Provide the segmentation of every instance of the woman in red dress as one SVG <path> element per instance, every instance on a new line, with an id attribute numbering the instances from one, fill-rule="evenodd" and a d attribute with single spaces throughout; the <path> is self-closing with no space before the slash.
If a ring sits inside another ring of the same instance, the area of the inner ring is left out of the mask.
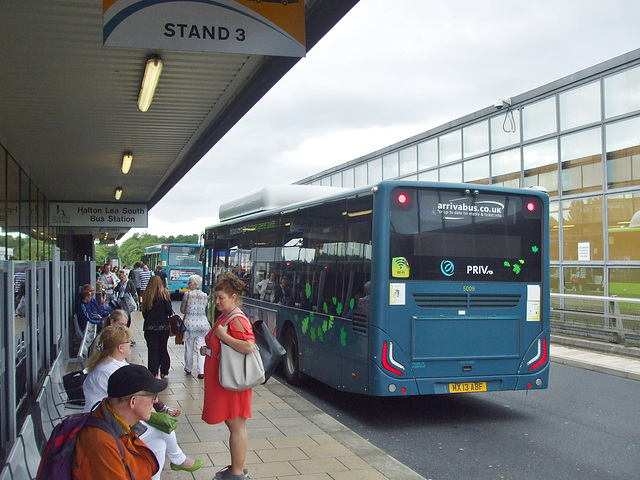
<path id="1" fill-rule="evenodd" d="M 204 368 L 205 392 L 202 419 L 209 424 L 217 424 L 224 421 L 230 432 L 229 442 L 231 457 L 231 464 L 215 474 L 214 480 L 244 480 L 248 474 L 244 464 L 248 445 L 248 436 L 246 428 L 246 420 L 251 417 L 252 389 L 239 392 L 228 390 L 222 387 L 219 380 L 219 364 L 220 340 L 241 353 L 251 353 L 255 347 L 255 342 L 251 324 L 240 308 L 244 282 L 233 274 L 224 274 L 214 289 L 215 305 L 220 314 L 213 327 L 205 337 L 206 346 L 201 348 L 201 354 L 206 355 Z"/>

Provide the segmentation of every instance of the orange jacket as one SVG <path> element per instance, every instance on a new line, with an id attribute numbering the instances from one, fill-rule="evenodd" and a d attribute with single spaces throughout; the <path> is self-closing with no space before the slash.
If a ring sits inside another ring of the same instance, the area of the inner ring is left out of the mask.
<path id="1" fill-rule="evenodd" d="M 123 462 L 115 439 L 108 433 L 96 427 L 86 426 L 77 435 L 74 460 L 72 465 L 73 479 L 78 480 L 96 479 L 105 480 L 125 480 L 131 478 Z M 104 399 L 101 406 L 94 411 L 93 415 L 106 420 L 112 427 L 123 447 L 124 459 L 136 480 L 149 480 L 160 469 L 154 454 L 138 437 L 136 433 L 132 432 L 128 436 L 111 413 L 106 409 Z"/>

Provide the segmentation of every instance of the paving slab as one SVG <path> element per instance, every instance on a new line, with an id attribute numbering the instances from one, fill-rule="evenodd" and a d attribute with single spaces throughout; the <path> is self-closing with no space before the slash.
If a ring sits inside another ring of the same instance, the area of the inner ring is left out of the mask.
<path id="1" fill-rule="evenodd" d="M 353 432 L 272 377 L 266 384 L 253 389 L 252 416 L 247 423 L 249 438 L 247 465 L 251 479 L 270 480 L 349 480 L 358 479 L 377 480 L 388 479 L 419 480 L 424 478 Z M 170 386 L 160 395 L 163 402 L 182 411 L 176 431 L 182 450 L 189 456 L 203 460 L 205 466 L 193 473 L 171 471 L 167 460 L 161 476 L 163 480 L 211 479 L 217 471 L 230 463 L 228 444 L 228 431 L 225 425 L 209 425 L 201 420 L 205 381 L 184 373 L 184 347 L 175 343 L 172 337 L 170 342 L 171 369 L 167 380 Z M 140 312 L 133 312 L 131 329 L 137 345 L 132 348 L 131 363 L 147 364 L 147 350 L 142 330 L 143 320 Z"/>

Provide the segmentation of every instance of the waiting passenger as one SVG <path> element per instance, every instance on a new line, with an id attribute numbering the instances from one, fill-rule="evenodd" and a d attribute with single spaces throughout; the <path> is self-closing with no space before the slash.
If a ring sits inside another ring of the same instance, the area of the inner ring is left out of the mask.
<path id="1" fill-rule="evenodd" d="M 96 289 L 90 284 L 86 284 L 82 286 L 82 291 L 88 291 L 91 295 L 90 308 L 93 313 L 97 313 L 104 317 L 110 314 L 113 309 L 114 308 L 106 304 L 100 305 L 95 297 Z"/>
<path id="2" fill-rule="evenodd" d="M 139 300 L 142 294 L 141 292 L 140 279 L 140 274 L 142 270 L 142 264 L 139 262 L 135 262 L 133 270 L 132 269 L 129 275 L 129 278 L 133 281 L 136 288 L 137 290 Z"/>
<path id="3" fill-rule="evenodd" d="M 202 278 L 198 275 L 191 275 L 188 284 L 190 291 L 184 294 L 181 304 L 180 311 L 184 314 L 183 318 L 186 329 L 184 333 L 185 355 L 184 359 L 185 365 L 184 370 L 187 375 L 191 375 L 193 366 L 193 356 L 195 351 L 197 361 L 198 379 L 204 379 L 204 374 L 205 356 L 200 353 L 201 347 L 205 346 L 205 336 L 209 331 L 211 327 L 210 323 L 207 317 L 207 311 L 209 303 L 209 296 L 200 290 L 202 283 Z"/>
<path id="4" fill-rule="evenodd" d="M 111 387 L 111 377 L 122 368 L 129 366 L 126 360 L 130 352 L 132 334 L 125 326 L 114 326 L 105 328 L 100 337 L 101 347 L 98 352 L 90 357 L 88 365 L 89 374 L 82 385 L 85 396 L 85 411 L 91 411 L 92 407 L 110 393 L 104 388 L 107 384 Z M 183 470 L 192 472 L 200 468 L 204 463 L 200 460 L 195 460 L 186 456 L 178 444 L 175 432 L 166 433 L 148 424 L 149 416 L 142 423 L 147 429 L 139 432 L 140 438 L 154 453 L 160 467 L 159 472 L 164 467 L 165 455 L 169 457 L 172 470 Z M 177 410 L 167 407 L 163 404 L 158 405 L 157 394 L 151 407 L 175 417 L 181 413 Z M 160 479 L 160 472 L 152 478 Z"/>
<path id="5" fill-rule="evenodd" d="M 146 426 L 140 421 L 149 420 L 153 410 L 153 402 L 158 393 L 166 388 L 167 383 L 154 377 L 145 367 L 138 365 L 127 365 L 115 372 L 108 380 L 106 391 L 107 395 L 92 415 L 106 421 L 116 433 L 117 441 L 112 435 L 96 427 L 86 426 L 78 432 L 72 465 L 72 475 L 75 480 L 83 480 L 91 478 L 98 478 L 108 480 L 118 480 L 131 477 L 140 480 L 150 479 L 162 470 L 152 449 L 138 435 Z M 118 440 L 121 444 L 124 461 L 116 444 Z"/>
<path id="6" fill-rule="evenodd" d="M 96 301 L 101 308 L 104 308 L 106 297 L 106 295 L 104 291 L 104 285 L 102 281 L 98 280 L 97 279 L 95 290 L 94 297 Z"/>
<path id="7" fill-rule="evenodd" d="M 162 281 L 162 283 L 165 289 L 169 289 L 167 274 L 163 271 L 162 266 L 163 265 L 158 264 L 155 269 L 155 275 L 160 277 Z"/>
<path id="8" fill-rule="evenodd" d="M 78 320 L 78 324 L 81 330 L 84 331 L 88 323 L 96 325 L 99 331 L 102 327 L 103 320 L 107 315 L 102 315 L 96 312 L 91 308 L 90 304 L 92 297 L 88 291 L 81 291 L 80 298 L 76 307 L 76 315 Z"/>
<path id="9" fill-rule="evenodd" d="M 125 272 L 121 271 L 118 273 L 120 282 L 115 290 L 116 300 L 121 309 L 126 311 L 129 316 L 132 312 L 137 309 L 138 301 L 137 290 L 133 282 L 129 280 Z"/>
<path id="10" fill-rule="evenodd" d="M 141 298 L 145 291 L 153 274 L 149 270 L 149 266 L 143 263 L 142 269 L 139 273 L 140 279 L 140 290 L 139 295 Z"/>
<path id="11" fill-rule="evenodd" d="M 103 272 L 100 277 L 100 281 L 103 282 L 105 288 L 104 290 L 106 295 L 105 302 L 108 304 L 115 299 L 115 293 L 114 291 L 120 280 L 117 277 L 111 270 L 111 266 L 108 264 L 103 265 Z"/>
<path id="12" fill-rule="evenodd" d="M 169 293 L 163 286 L 160 278 L 154 276 L 150 281 L 148 287 L 143 295 L 141 308 L 144 319 L 143 329 L 148 351 L 148 359 L 147 366 L 154 375 L 160 373 L 160 377 L 163 378 L 169 374 L 170 366 L 170 357 L 167 346 L 170 332 L 169 329 L 169 316 L 173 314 Z"/>
<path id="13" fill-rule="evenodd" d="M 114 309 L 103 321 L 103 330 L 110 326 L 123 326 L 128 327 L 129 318 L 126 312 L 119 309 Z M 95 354 L 97 350 L 97 346 L 100 344 L 100 340 L 101 334 L 95 337 L 89 348 L 89 358 Z M 131 347 L 135 347 L 135 342 L 131 340 Z"/>

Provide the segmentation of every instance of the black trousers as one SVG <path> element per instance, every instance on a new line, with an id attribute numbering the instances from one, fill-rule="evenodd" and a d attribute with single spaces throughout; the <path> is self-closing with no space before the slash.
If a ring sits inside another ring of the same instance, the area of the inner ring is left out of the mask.
<path id="1" fill-rule="evenodd" d="M 148 368 L 152 374 L 158 376 L 158 369 L 162 375 L 168 375 L 170 367 L 170 357 L 168 351 L 168 347 L 169 331 L 164 331 L 144 330 L 144 336 L 147 343 L 148 353 Z"/>

